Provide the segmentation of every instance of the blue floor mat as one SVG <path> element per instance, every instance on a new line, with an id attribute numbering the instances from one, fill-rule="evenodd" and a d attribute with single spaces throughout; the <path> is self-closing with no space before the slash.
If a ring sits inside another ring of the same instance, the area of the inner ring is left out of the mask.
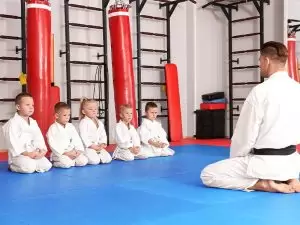
<path id="1" fill-rule="evenodd" d="M 288 195 L 257 192 L 247 193 L 243 192 L 209 188 L 205 188 L 200 181 L 200 172 L 206 165 L 228 157 L 228 148 L 196 145 L 174 147 L 176 152 L 175 156 L 166 158 L 155 158 L 130 162 L 113 161 L 110 165 L 87 166 L 82 168 L 60 169 L 56 168 L 47 173 L 41 174 L 18 174 L 8 172 L 6 163 L 0 164 L 0 225 L 94 225 L 103 224 L 108 225 L 112 224 L 152 225 L 166 225 L 170 224 L 187 225 L 213 225 L 218 224 L 227 225 L 249 225 L 255 224 L 260 225 L 299 224 L 297 213 L 300 208 L 300 194 Z"/>

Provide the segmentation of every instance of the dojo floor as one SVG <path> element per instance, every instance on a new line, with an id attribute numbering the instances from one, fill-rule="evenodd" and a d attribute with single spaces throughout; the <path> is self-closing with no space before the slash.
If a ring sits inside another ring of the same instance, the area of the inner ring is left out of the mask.
<path id="1" fill-rule="evenodd" d="M 54 169 L 48 173 L 40 174 L 22 175 L 8 172 L 6 164 L 0 163 L 0 225 L 105 225 L 116 224 L 125 225 L 129 224 L 136 225 L 211 225 L 219 224 L 226 225 L 264 225 L 299 224 L 300 194 L 289 195 L 254 192 L 246 193 L 235 191 L 205 188 L 200 182 L 199 177 L 200 170 L 208 164 L 224 158 L 228 156 L 228 148 L 222 147 L 199 145 L 175 146 L 176 156 L 168 158 L 157 158 L 128 162 L 113 161 L 110 165 L 88 166 L 83 168 L 61 169 Z"/>

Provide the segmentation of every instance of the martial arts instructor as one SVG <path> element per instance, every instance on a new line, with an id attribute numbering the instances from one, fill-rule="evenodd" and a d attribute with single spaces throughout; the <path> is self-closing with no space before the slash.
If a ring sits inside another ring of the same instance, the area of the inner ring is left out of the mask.
<path id="1" fill-rule="evenodd" d="M 201 178 L 204 184 L 210 187 L 249 191 L 257 190 L 259 191 L 289 193 L 300 192 L 299 174 L 300 168 L 300 157 L 296 150 L 296 145 L 300 143 L 300 84 L 290 78 L 286 70 L 286 64 L 288 56 L 287 48 L 283 44 L 276 42 L 267 42 L 262 47 L 260 54 L 260 62 L 261 76 L 268 79 L 263 82 L 252 89 L 245 102 L 241 111 L 232 139 L 230 150 L 230 158 L 207 166 L 201 173 Z"/>

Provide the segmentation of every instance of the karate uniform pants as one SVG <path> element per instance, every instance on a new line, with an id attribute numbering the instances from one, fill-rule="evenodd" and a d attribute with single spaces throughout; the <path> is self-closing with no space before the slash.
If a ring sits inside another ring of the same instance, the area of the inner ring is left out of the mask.
<path id="1" fill-rule="evenodd" d="M 173 156 L 175 153 L 175 151 L 167 147 L 165 148 L 157 148 L 153 146 L 148 145 L 144 145 L 143 148 L 146 153 L 147 151 L 148 157 L 152 157 L 169 156 Z"/>
<path id="2" fill-rule="evenodd" d="M 149 157 L 151 155 L 141 147 L 140 150 L 140 152 L 136 155 L 132 153 L 129 149 L 122 149 L 118 147 L 117 147 L 114 152 L 113 155 L 113 159 L 121 160 L 126 161 L 133 161 L 135 159 L 145 159 Z"/>
<path id="3" fill-rule="evenodd" d="M 73 160 L 69 157 L 65 155 L 52 155 L 53 166 L 55 167 L 64 168 L 68 168 L 76 166 L 83 166 L 87 165 L 88 161 L 87 157 L 82 153 L 78 157 Z"/>
<path id="4" fill-rule="evenodd" d="M 211 187 L 218 188 L 230 189 L 235 190 L 242 190 L 247 191 L 247 189 L 253 186 L 257 183 L 259 179 L 253 177 L 247 176 L 247 172 L 249 157 L 239 157 L 235 158 L 232 158 L 224 160 L 211 164 L 204 168 L 201 173 L 200 177 L 204 185 Z"/>
<path id="5" fill-rule="evenodd" d="M 249 154 L 249 155 L 242 157 L 237 157 L 224 160 L 215 163 L 207 166 L 201 173 L 200 177 L 205 185 L 212 187 L 228 189 L 244 190 L 246 191 L 257 183 L 259 179 L 267 180 L 282 181 L 286 181 L 290 179 L 299 179 L 300 161 L 300 155 L 297 153 L 292 153 L 294 154 L 283 156 L 257 156 Z"/>
<path id="6" fill-rule="evenodd" d="M 110 163 L 112 161 L 112 157 L 111 156 L 107 151 L 103 149 L 98 153 L 93 149 L 87 148 L 85 151 L 85 155 L 88 159 L 88 164 L 95 165 L 100 163 L 107 164 L 105 163 Z"/>
<path id="7" fill-rule="evenodd" d="M 9 166 L 10 170 L 14 172 L 20 173 L 24 173 L 45 172 L 49 171 L 52 167 L 52 165 L 50 161 L 45 157 L 43 157 L 40 159 L 33 159 L 27 156 L 19 155 L 20 156 L 13 157 Z"/>

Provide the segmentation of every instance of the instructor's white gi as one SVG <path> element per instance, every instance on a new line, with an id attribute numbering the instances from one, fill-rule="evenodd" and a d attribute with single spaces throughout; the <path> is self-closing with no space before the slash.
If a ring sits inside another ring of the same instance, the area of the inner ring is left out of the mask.
<path id="1" fill-rule="evenodd" d="M 143 119 L 142 123 L 138 129 L 138 131 L 142 144 L 142 146 L 146 152 L 148 152 L 150 157 L 161 156 L 169 156 L 174 155 L 175 151 L 169 148 L 169 143 L 167 139 L 167 135 L 165 131 L 162 127 L 161 123 L 160 123 L 156 121 L 152 121 L 148 119 L 144 118 L 146 119 Z M 167 146 L 163 148 L 158 148 L 151 145 L 149 143 L 150 139 L 151 140 L 155 142 L 160 142 L 166 144 Z"/>
<path id="2" fill-rule="evenodd" d="M 33 159 L 27 156 L 22 155 L 23 152 L 32 152 L 38 149 L 43 150 L 47 150 L 43 136 L 39 127 L 35 119 L 29 118 L 29 123 L 24 119 L 16 113 L 13 118 L 12 118 L 2 127 L 3 131 L 3 135 L 5 140 L 5 144 L 8 150 L 8 163 L 12 171 L 22 173 L 45 172 L 51 169 L 52 165 L 46 157 L 42 157 L 41 159 Z"/>
<path id="3" fill-rule="evenodd" d="M 84 166 L 88 163 L 88 159 L 84 155 L 84 148 L 81 140 L 73 124 L 68 123 L 64 126 L 56 122 L 54 122 L 49 128 L 47 134 L 48 143 L 52 151 L 51 155 L 51 159 L 55 167 L 68 168 L 75 166 Z M 73 160 L 69 157 L 63 154 L 68 151 L 75 150 L 82 152 L 78 157 Z"/>
<path id="4" fill-rule="evenodd" d="M 201 178 L 204 184 L 208 186 L 221 188 L 232 189 L 246 190 L 254 185 L 260 179 L 267 179 L 279 181 L 285 181 L 290 179 L 294 179 L 299 177 L 300 162 L 298 153 L 283 156 L 277 155 L 254 155 L 250 153 L 252 149 L 272 148 L 277 149 L 284 148 L 291 145 L 296 145 L 300 143 L 300 84 L 291 79 L 286 72 L 275 72 L 269 79 L 253 88 L 246 100 L 243 107 L 236 126 L 232 140 L 230 151 L 230 158 L 207 166 L 201 173 Z"/>
<path id="5" fill-rule="evenodd" d="M 104 149 L 103 149 L 98 153 L 93 149 L 89 148 L 90 146 L 94 144 L 94 145 L 107 144 L 107 136 L 103 123 L 99 120 L 97 120 L 98 126 L 97 128 L 96 124 L 93 121 L 93 120 L 86 116 L 80 121 L 79 128 L 79 133 L 83 142 L 85 149 L 85 153 L 89 161 L 89 164 L 110 163 L 112 159 L 111 155 Z"/>

